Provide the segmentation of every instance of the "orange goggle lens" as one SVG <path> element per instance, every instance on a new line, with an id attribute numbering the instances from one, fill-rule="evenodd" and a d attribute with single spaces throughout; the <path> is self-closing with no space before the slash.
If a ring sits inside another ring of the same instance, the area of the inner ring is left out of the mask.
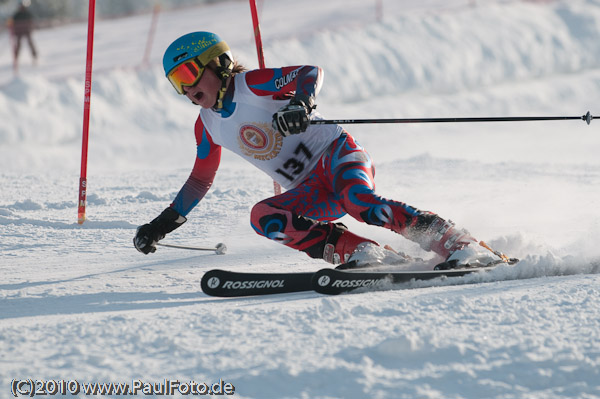
<path id="1" fill-rule="evenodd" d="M 167 76 L 169 80 L 179 94 L 184 94 L 183 87 L 186 86 L 193 86 L 200 80 L 205 68 L 199 64 L 196 60 L 189 60 L 175 67 Z"/>

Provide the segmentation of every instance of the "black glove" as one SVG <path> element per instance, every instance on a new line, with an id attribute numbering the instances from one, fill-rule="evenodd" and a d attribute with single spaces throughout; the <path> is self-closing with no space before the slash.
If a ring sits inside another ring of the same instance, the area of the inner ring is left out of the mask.
<path id="1" fill-rule="evenodd" d="M 307 96 L 298 95 L 291 100 L 287 105 L 283 107 L 274 114 L 272 123 L 273 129 L 280 132 L 285 137 L 286 137 L 292 134 L 298 134 L 305 131 L 309 125 L 309 121 L 308 116 L 316 106 L 314 106 L 314 98 Z"/>
<path id="2" fill-rule="evenodd" d="M 188 220 L 170 207 L 163 211 L 160 215 L 149 223 L 138 227 L 136 235 L 133 240 L 134 245 L 137 250 L 145 254 L 156 252 L 156 243 L 165 237 L 165 235 L 173 231 Z"/>

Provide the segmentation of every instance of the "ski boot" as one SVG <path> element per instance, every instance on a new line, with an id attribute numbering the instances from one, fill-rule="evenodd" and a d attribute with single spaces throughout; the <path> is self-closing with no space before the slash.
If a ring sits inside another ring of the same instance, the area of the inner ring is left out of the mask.
<path id="1" fill-rule="evenodd" d="M 445 261 L 435 266 L 435 270 L 445 270 L 459 268 L 487 267 L 503 263 L 510 264 L 515 264 L 518 260 L 510 258 L 498 251 L 493 250 L 489 245 L 482 241 L 478 242 L 473 242 L 451 253 Z"/>
<path id="2" fill-rule="evenodd" d="M 345 269 L 372 268 L 382 266 L 391 266 L 404 264 L 414 260 L 414 259 L 407 255 L 396 251 L 386 245 L 382 247 L 375 243 L 371 242 L 365 242 L 358 245 L 356 249 L 349 258 L 347 262 L 337 267 L 337 269 Z"/>

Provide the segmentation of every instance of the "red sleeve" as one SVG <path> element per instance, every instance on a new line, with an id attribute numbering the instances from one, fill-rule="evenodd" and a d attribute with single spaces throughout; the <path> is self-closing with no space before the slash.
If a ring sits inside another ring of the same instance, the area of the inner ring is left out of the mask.
<path id="1" fill-rule="evenodd" d="M 270 96 L 274 99 L 279 100 L 292 98 L 296 92 L 309 96 L 316 97 L 322 85 L 323 73 L 321 67 L 304 65 L 306 66 L 291 66 L 287 67 L 262 69 L 249 71 L 245 75 L 246 82 L 251 91 L 258 96 Z"/>
<path id="2" fill-rule="evenodd" d="M 189 177 L 177 195 L 171 206 L 181 215 L 186 216 L 200 201 L 208 191 L 213 181 L 220 163 L 221 155 L 221 146 L 214 144 L 200 117 L 198 117 L 195 127 L 195 132 L 197 144 L 197 154 L 193 169 Z"/>

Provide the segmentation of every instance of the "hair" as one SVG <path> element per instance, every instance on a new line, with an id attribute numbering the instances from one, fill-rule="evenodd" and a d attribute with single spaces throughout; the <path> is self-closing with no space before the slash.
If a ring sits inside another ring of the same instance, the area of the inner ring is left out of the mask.
<path id="1" fill-rule="evenodd" d="M 242 64 L 236 59 L 234 59 L 233 64 L 232 75 L 244 72 L 248 70 L 249 69 Z"/>

